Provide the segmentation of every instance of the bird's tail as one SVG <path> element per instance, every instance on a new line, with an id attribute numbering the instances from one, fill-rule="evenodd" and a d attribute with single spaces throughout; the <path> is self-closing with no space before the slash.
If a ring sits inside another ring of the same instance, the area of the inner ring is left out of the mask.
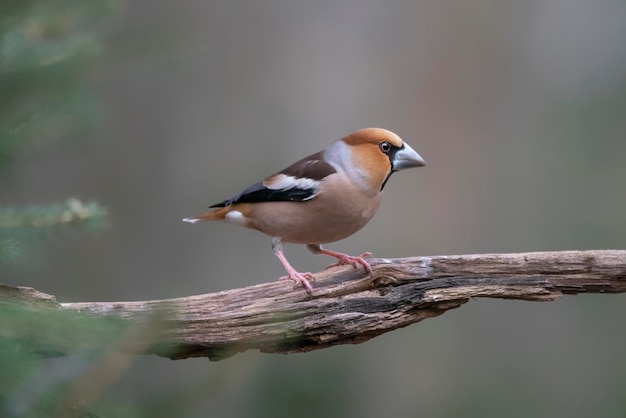
<path id="1" fill-rule="evenodd" d="M 189 217 L 182 219 L 185 222 L 195 223 L 207 221 L 212 221 L 223 220 L 228 212 L 229 212 L 230 208 L 224 207 L 218 209 L 200 214 L 195 216 Z"/>

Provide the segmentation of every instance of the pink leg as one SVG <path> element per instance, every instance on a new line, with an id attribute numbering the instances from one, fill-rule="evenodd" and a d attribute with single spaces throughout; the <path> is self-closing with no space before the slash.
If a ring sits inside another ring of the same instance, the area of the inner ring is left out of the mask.
<path id="1" fill-rule="evenodd" d="M 324 249 L 320 246 L 315 246 L 309 245 L 308 248 L 315 252 L 333 257 L 338 259 L 337 263 L 330 265 L 327 268 L 348 264 L 350 264 L 356 268 L 360 264 L 365 267 L 367 271 L 371 273 L 372 271 L 370 264 L 363 257 L 371 257 L 373 254 L 366 252 L 356 257 L 345 254 L 332 251 Z"/>
<path id="2" fill-rule="evenodd" d="M 302 273 L 297 272 L 290 264 L 287 260 L 282 250 L 282 241 L 275 239 L 274 238 L 272 242 L 275 255 L 277 256 L 283 265 L 288 275 L 280 278 L 281 279 L 290 279 L 294 280 L 297 284 L 301 284 L 305 289 L 310 296 L 313 290 L 309 280 L 314 281 L 315 279 L 312 273 L 308 272 Z"/>

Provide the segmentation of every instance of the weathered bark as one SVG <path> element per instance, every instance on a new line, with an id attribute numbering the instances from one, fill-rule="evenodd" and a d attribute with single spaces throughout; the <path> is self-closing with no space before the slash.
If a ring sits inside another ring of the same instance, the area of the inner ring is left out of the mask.
<path id="1" fill-rule="evenodd" d="M 363 269 L 344 266 L 317 273 L 312 297 L 289 281 L 274 281 L 254 286 L 215 293 L 170 299 L 134 302 L 103 302 L 57 303 L 53 297 L 29 288 L 0 287 L 0 303 L 13 301 L 30 312 L 70 312 L 81 317 L 105 318 L 118 324 L 150 323 L 149 331 L 125 332 L 124 344 L 117 344 L 116 349 L 158 354 L 175 359 L 204 356 L 218 360 L 249 349 L 271 352 L 290 353 L 308 351 L 346 343 L 361 343 L 380 334 L 438 315 L 463 304 L 473 297 L 484 297 L 541 301 L 557 300 L 565 294 L 626 292 L 626 250 L 599 250 L 595 251 L 575 251 L 422 257 L 371 260 L 373 271 L 370 276 Z M 59 338 L 46 338 L 36 342 L 48 353 L 62 354 L 81 344 L 94 343 L 91 338 L 70 333 L 62 338 L 63 344 L 58 344 Z M 11 324 L 3 321 L 0 333 L 6 333 Z M 37 334 L 28 333 L 28 339 L 38 339 Z M 146 317 L 158 318 L 153 321 L 140 321 Z"/>

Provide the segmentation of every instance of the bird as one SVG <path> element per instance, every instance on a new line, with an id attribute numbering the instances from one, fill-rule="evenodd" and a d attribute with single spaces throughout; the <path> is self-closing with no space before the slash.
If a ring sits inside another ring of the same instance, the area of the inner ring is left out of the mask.
<path id="1" fill-rule="evenodd" d="M 392 174 L 400 170 L 427 165 L 425 160 L 396 134 L 388 130 L 380 128 L 364 128 L 351 133 L 335 141 L 325 149 L 302 159 L 282 170 L 248 187 L 232 198 L 210 206 L 210 211 L 195 216 L 184 218 L 183 222 L 223 221 L 259 231 L 271 237 L 272 249 L 288 274 L 280 279 L 288 278 L 303 286 L 308 294 L 312 296 L 314 276 L 311 272 L 299 273 L 288 261 L 283 252 L 283 243 L 304 244 L 312 253 L 326 255 L 336 258 L 337 262 L 327 267 L 349 264 L 357 268 L 361 265 L 371 274 L 371 266 L 365 259 L 370 253 L 354 256 L 325 249 L 322 245 L 338 241 L 354 234 L 369 222 L 379 207 L 383 190 Z"/>

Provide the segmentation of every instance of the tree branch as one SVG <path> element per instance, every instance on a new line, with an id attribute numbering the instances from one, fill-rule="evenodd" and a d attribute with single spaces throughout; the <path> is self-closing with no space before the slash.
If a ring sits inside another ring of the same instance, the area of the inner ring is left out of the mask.
<path id="1" fill-rule="evenodd" d="M 158 312 L 156 321 L 148 322 L 150 331 L 126 332 L 124 344 L 116 344 L 116 349 L 156 354 L 174 359 L 203 356 L 218 360 L 249 349 L 257 349 L 263 352 L 295 353 L 319 349 L 339 344 L 360 343 L 383 333 L 433 317 L 460 306 L 474 297 L 483 297 L 541 301 L 553 301 L 567 294 L 590 293 L 626 293 L 626 250 L 599 250 L 422 257 L 371 260 L 373 271 L 371 275 L 350 266 L 330 269 L 317 273 L 312 297 L 289 281 L 276 281 L 239 289 L 173 299 L 132 302 L 105 302 L 57 303 L 54 297 L 29 288 L 0 286 L 0 303 L 14 302 L 31 313 L 68 312 L 75 316 L 104 318 L 117 324 L 137 324 L 154 312 Z M 38 341 L 46 353 L 65 354 L 73 348 L 95 340 L 75 332 Z M 39 339 L 39 334 L 20 332 L 20 339 Z M 10 325 L 3 322 L 0 327 L 0 334 L 6 335 Z"/>

